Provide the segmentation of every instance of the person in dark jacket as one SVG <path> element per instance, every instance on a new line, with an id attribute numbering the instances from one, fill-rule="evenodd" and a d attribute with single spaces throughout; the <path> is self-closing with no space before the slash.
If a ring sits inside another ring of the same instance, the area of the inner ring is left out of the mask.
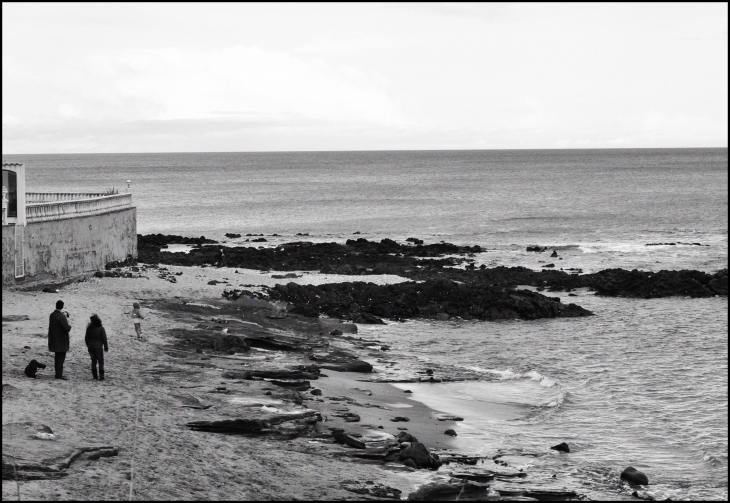
<path id="1" fill-rule="evenodd" d="M 67 319 L 69 315 L 61 311 L 64 306 L 63 301 L 59 300 L 56 303 L 56 308 L 49 318 L 48 341 L 48 350 L 55 353 L 54 363 L 55 369 L 55 379 L 67 380 L 68 378 L 63 375 L 63 366 L 70 343 L 70 338 L 69 334 L 71 327 Z"/>
<path id="2" fill-rule="evenodd" d="M 108 350 L 107 336 L 101 320 L 98 315 L 94 314 L 90 318 L 90 322 L 86 329 L 85 340 L 91 359 L 91 366 L 93 379 L 104 380 L 104 352 Z M 99 373 L 97 374 L 97 361 Z"/>

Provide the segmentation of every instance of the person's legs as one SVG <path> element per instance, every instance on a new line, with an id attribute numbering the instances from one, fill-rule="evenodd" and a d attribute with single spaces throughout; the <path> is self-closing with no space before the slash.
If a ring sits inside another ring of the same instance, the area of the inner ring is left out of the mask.
<path id="1" fill-rule="evenodd" d="M 104 351 L 102 347 L 98 347 L 96 351 L 97 352 L 96 356 L 98 360 L 99 364 L 99 376 L 100 380 L 104 380 L 105 371 L 104 370 Z"/>
<path id="2" fill-rule="evenodd" d="M 139 323 L 135 323 L 134 325 L 136 334 L 139 339 L 141 336 L 141 324 Z"/>
<path id="3" fill-rule="evenodd" d="M 55 372 L 55 378 L 59 378 L 63 376 L 63 366 L 66 356 L 66 352 L 55 352 L 54 362 Z"/>
<path id="4" fill-rule="evenodd" d="M 91 367 L 93 379 L 98 379 L 97 368 L 97 359 L 96 354 L 94 350 L 94 348 L 90 347 L 88 349 L 91 359 Z"/>

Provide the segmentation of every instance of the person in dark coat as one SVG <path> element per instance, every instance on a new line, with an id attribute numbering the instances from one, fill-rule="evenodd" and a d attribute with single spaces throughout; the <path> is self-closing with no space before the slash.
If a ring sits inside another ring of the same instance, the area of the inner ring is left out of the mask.
<path id="1" fill-rule="evenodd" d="M 91 359 L 91 367 L 93 379 L 104 380 L 104 352 L 108 350 L 107 336 L 101 320 L 98 315 L 94 314 L 90 318 L 90 322 L 86 329 L 85 340 Z M 97 361 L 98 363 L 98 376 L 97 373 Z"/>
<path id="2" fill-rule="evenodd" d="M 64 306 L 63 301 L 59 300 L 56 303 L 56 308 L 49 318 L 48 341 L 48 350 L 55 353 L 54 363 L 55 369 L 55 379 L 67 380 L 68 378 L 63 375 L 63 366 L 70 343 L 70 338 L 69 334 L 71 327 L 67 319 L 69 315 L 61 311 Z"/>

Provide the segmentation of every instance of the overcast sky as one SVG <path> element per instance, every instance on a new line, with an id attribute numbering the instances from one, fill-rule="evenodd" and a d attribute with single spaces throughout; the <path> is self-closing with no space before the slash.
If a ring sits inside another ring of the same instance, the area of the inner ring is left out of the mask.
<path id="1" fill-rule="evenodd" d="M 2 147 L 5 154 L 112 152 L 565 148 L 662 147 L 728 147 L 728 3 L 698 4 L 177 4 L 2 3 Z"/>

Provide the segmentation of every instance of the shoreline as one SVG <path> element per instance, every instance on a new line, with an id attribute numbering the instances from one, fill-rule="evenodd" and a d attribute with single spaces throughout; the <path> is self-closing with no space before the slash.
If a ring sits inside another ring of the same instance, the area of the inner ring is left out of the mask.
<path id="1" fill-rule="evenodd" d="M 3 425 L 26 423 L 49 426 L 57 437 L 55 447 L 63 451 L 103 445 L 117 449 L 116 454 L 88 460 L 83 455 L 62 471 L 62 478 L 19 481 L 3 478 L 3 499 L 16 499 L 18 488 L 22 499 L 127 499 L 132 477 L 134 499 L 372 499 L 373 494 L 359 492 L 367 480 L 371 487 L 397 489 L 404 498 L 428 481 L 443 479 L 443 471 L 419 470 L 396 463 L 354 458 L 357 450 L 333 441 L 330 430 L 339 427 L 375 445 L 384 438 L 404 432 L 414 435 L 430 449 L 458 452 L 459 441 L 443 433 L 458 426 L 453 421 L 437 421 L 438 411 L 414 399 L 393 384 L 360 381 L 364 374 L 323 369 L 324 377 L 311 381 L 312 388 L 322 389 L 322 396 L 303 391 L 301 405 L 297 405 L 292 391 L 263 381 L 221 378 L 222 369 L 267 364 L 277 367 L 302 362 L 300 355 L 253 349 L 239 357 L 191 351 L 184 357 L 168 333 L 172 329 L 190 327 L 189 321 L 155 308 L 155 302 L 188 301 L 187 310 L 234 303 L 218 298 L 222 285 L 208 285 L 208 281 L 230 276 L 230 270 L 170 266 L 168 274 L 138 278 L 95 278 L 63 286 L 58 293 L 5 290 L 3 297 L 3 317 L 28 316 L 18 321 L 3 321 Z M 245 437 L 193 431 L 184 426 L 191 421 L 273 417 L 306 409 L 319 411 L 324 420 L 316 423 L 315 437 L 302 436 L 286 441 L 273 436 Z M 69 381 L 53 380 L 53 355 L 47 351 L 47 317 L 59 297 L 71 313 L 71 346 L 64 368 Z M 88 355 L 83 344 L 83 331 L 90 313 L 101 316 L 109 338 L 110 351 L 106 355 L 106 382 L 92 381 Z M 39 440 L 29 441 L 9 433 L 3 435 L 4 458 L 23 459 L 23 449 L 45 447 Z M 142 327 L 146 342 L 134 341 L 132 324 L 125 315 L 134 299 L 140 301 L 148 316 Z M 23 370 L 30 358 L 46 364 L 36 380 L 23 376 Z M 261 315 L 261 304 L 248 308 L 251 325 L 280 322 Z M 361 417 L 359 422 L 348 422 L 338 416 L 345 408 Z M 408 416 L 409 422 L 391 422 L 396 416 Z M 176 284 L 171 284 L 168 277 L 180 272 Z M 207 409 L 194 408 L 196 401 Z"/>

